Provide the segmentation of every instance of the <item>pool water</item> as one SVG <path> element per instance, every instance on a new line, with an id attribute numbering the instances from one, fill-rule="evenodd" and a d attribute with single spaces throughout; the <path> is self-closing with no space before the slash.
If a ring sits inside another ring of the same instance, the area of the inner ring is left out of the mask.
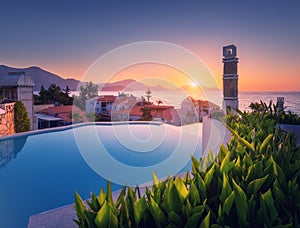
<path id="1" fill-rule="evenodd" d="M 177 127 L 166 125 L 155 126 L 155 131 L 159 132 L 161 128 L 165 133 L 163 141 L 161 136 L 154 140 L 162 141 L 152 148 L 149 143 L 149 151 L 143 151 L 143 147 L 139 147 L 139 144 L 147 144 L 147 138 L 151 132 L 143 134 L 138 133 L 134 137 L 139 143 L 135 143 L 118 127 L 114 127 L 108 124 L 94 126 L 86 125 L 75 128 L 78 130 L 71 129 L 59 130 L 45 133 L 35 134 L 29 134 L 19 137 L 4 138 L 0 140 L 0 227 L 26 227 L 30 216 L 41 212 L 69 204 L 74 203 L 74 194 L 77 190 L 84 200 L 90 197 L 90 192 L 98 193 L 101 187 L 106 188 L 107 180 L 89 166 L 86 161 L 86 157 L 82 155 L 82 146 L 78 145 L 78 138 L 91 138 L 88 132 L 93 130 L 113 159 L 128 166 L 133 166 L 137 168 L 145 166 L 150 167 L 167 159 L 172 149 L 176 149 L 176 144 L 177 134 L 181 134 Z M 129 129 L 134 136 L 135 132 L 141 132 L 141 129 L 149 127 L 147 124 L 132 124 Z M 197 144 L 195 152 L 189 153 L 200 158 L 201 149 L 200 144 Z M 180 172 L 190 169 L 191 165 L 190 162 L 183 167 L 180 167 Z M 87 141 L 86 147 L 93 150 L 97 145 Z M 121 188 L 121 183 L 112 183 L 113 190 L 117 190 Z M 106 164 L 98 164 L 105 166 Z M 150 177 L 147 181 L 151 181 Z"/>

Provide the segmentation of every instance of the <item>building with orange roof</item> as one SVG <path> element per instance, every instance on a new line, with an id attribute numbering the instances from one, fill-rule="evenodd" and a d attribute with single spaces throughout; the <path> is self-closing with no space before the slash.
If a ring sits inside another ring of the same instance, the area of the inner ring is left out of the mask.
<path id="1" fill-rule="evenodd" d="M 59 106 L 49 107 L 41 110 L 35 114 L 34 115 L 34 124 L 35 128 L 33 129 L 39 129 L 56 127 L 61 126 L 69 125 L 75 122 L 77 123 L 80 122 L 87 121 L 86 116 L 85 118 L 85 113 L 76 106 L 72 105 L 67 105 L 63 106 Z M 77 119 L 75 119 L 75 117 L 74 113 L 76 113 Z"/>
<path id="2" fill-rule="evenodd" d="M 114 110 L 112 110 L 112 121 L 131 121 L 140 120 L 143 115 L 143 113 L 142 109 L 144 108 L 148 108 L 152 109 L 150 113 L 151 113 L 153 119 L 156 119 L 167 123 L 179 125 L 179 116 L 177 112 L 176 110 L 175 112 L 174 106 L 160 105 L 138 105 L 138 104 L 128 109 Z"/>
<path id="3" fill-rule="evenodd" d="M 183 125 L 192 123 L 201 122 L 204 116 L 210 116 L 212 112 L 213 111 L 218 110 L 221 108 L 220 107 L 213 103 L 208 101 L 201 100 L 197 100 L 190 96 L 188 97 L 182 101 L 181 105 L 180 114 L 182 122 Z"/>
<path id="4" fill-rule="evenodd" d="M 97 114 L 110 114 L 111 111 L 114 103 L 116 99 L 116 97 L 112 95 L 104 95 L 96 97 L 87 100 L 86 103 L 86 113 L 90 113 L 93 112 Z"/>

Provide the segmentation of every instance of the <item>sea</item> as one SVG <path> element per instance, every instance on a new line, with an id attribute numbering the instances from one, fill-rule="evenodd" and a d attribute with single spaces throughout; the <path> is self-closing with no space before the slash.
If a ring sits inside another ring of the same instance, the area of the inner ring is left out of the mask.
<path id="1" fill-rule="evenodd" d="M 285 111 L 290 111 L 299 115 L 300 115 L 300 91 L 287 92 L 281 91 L 264 92 L 256 91 L 249 92 L 239 92 L 239 109 L 242 111 L 251 111 L 249 105 L 253 102 L 258 102 L 262 101 L 268 104 L 271 100 L 275 105 L 278 97 L 284 97 L 284 102 Z M 159 100 L 163 102 L 161 105 L 172 105 L 178 109 L 181 107 L 181 103 L 186 97 L 191 96 L 198 99 L 208 100 L 222 107 L 222 92 L 215 90 L 208 90 L 210 91 L 196 93 L 194 92 L 190 93 L 179 91 L 152 91 L 150 101 L 157 103 Z M 145 91 L 126 91 L 125 93 L 130 95 L 131 94 L 137 97 L 146 96 Z M 101 91 L 98 95 L 118 95 L 119 92 L 113 91 Z M 72 91 L 70 95 L 77 95 L 80 93 L 77 91 Z M 38 91 L 35 91 L 35 95 L 39 93 Z"/>
<path id="2" fill-rule="evenodd" d="M 300 91 L 296 92 L 276 92 L 278 91 L 270 92 L 239 92 L 239 109 L 242 111 L 252 111 L 249 107 L 252 102 L 258 102 L 263 101 L 268 105 L 271 100 L 273 104 L 276 104 L 278 97 L 284 97 L 284 103 L 285 111 L 290 111 L 299 115 L 300 115 Z M 191 96 L 197 99 L 201 99 L 208 100 L 222 107 L 222 93 L 219 91 L 207 91 L 206 94 L 197 94 L 193 93 L 191 94 L 179 92 L 161 91 L 152 91 L 150 100 L 155 103 L 159 100 L 163 101 L 162 105 L 172 105 L 176 108 L 181 108 L 181 103 L 187 96 Z M 128 93 L 138 97 L 145 96 L 146 95 L 144 91 L 131 91 L 126 93 Z M 113 95 L 117 95 L 119 92 L 101 91 L 100 95 L 110 94 Z"/>

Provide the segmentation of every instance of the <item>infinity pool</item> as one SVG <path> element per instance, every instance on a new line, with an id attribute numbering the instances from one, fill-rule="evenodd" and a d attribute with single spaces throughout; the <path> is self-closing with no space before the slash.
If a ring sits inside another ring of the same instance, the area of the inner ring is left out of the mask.
<path id="1" fill-rule="evenodd" d="M 191 165 L 190 155 L 195 155 L 198 159 L 201 155 L 201 146 L 202 124 L 196 124 L 180 127 L 149 122 L 150 123 L 114 124 L 102 124 L 96 125 L 86 124 L 72 128 L 58 129 L 47 132 L 25 134 L 21 136 L 4 138 L 0 140 L 0 227 L 27 227 L 29 216 L 74 202 L 74 192 L 78 191 L 82 198 L 90 198 L 90 192 L 98 193 L 101 187 L 106 188 L 107 178 L 112 181 L 113 190 L 120 189 L 123 184 L 132 185 L 151 181 L 151 170 L 155 171 L 161 177 L 178 173 L 190 169 Z"/>

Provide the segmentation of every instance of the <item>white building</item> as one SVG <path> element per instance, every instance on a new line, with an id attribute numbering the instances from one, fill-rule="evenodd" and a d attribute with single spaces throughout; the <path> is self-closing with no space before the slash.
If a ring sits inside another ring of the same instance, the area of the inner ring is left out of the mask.
<path id="1" fill-rule="evenodd" d="M 210 116 L 212 112 L 212 111 L 219 110 L 218 106 L 208 101 L 199 100 L 195 100 L 190 96 L 183 100 L 181 104 L 180 117 L 183 125 L 192 123 L 201 122 L 204 116 Z"/>
<path id="2" fill-rule="evenodd" d="M 110 114 L 114 103 L 116 99 L 116 97 L 112 95 L 103 95 L 101 96 L 92 98 L 86 101 L 86 113 L 90 113 L 93 112 L 97 114 Z"/>
<path id="3" fill-rule="evenodd" d="M 119 93 L 118 96 L 117 96 L 113 106 L 113 111 L 117 111 L 130 109 L 134 106 L 140 103 L 142 106 L 143 101 L 142 98 L 140 98 L 136 97 L 131 94 L 126 94 L 123 92 L 121 93 Z"/>

